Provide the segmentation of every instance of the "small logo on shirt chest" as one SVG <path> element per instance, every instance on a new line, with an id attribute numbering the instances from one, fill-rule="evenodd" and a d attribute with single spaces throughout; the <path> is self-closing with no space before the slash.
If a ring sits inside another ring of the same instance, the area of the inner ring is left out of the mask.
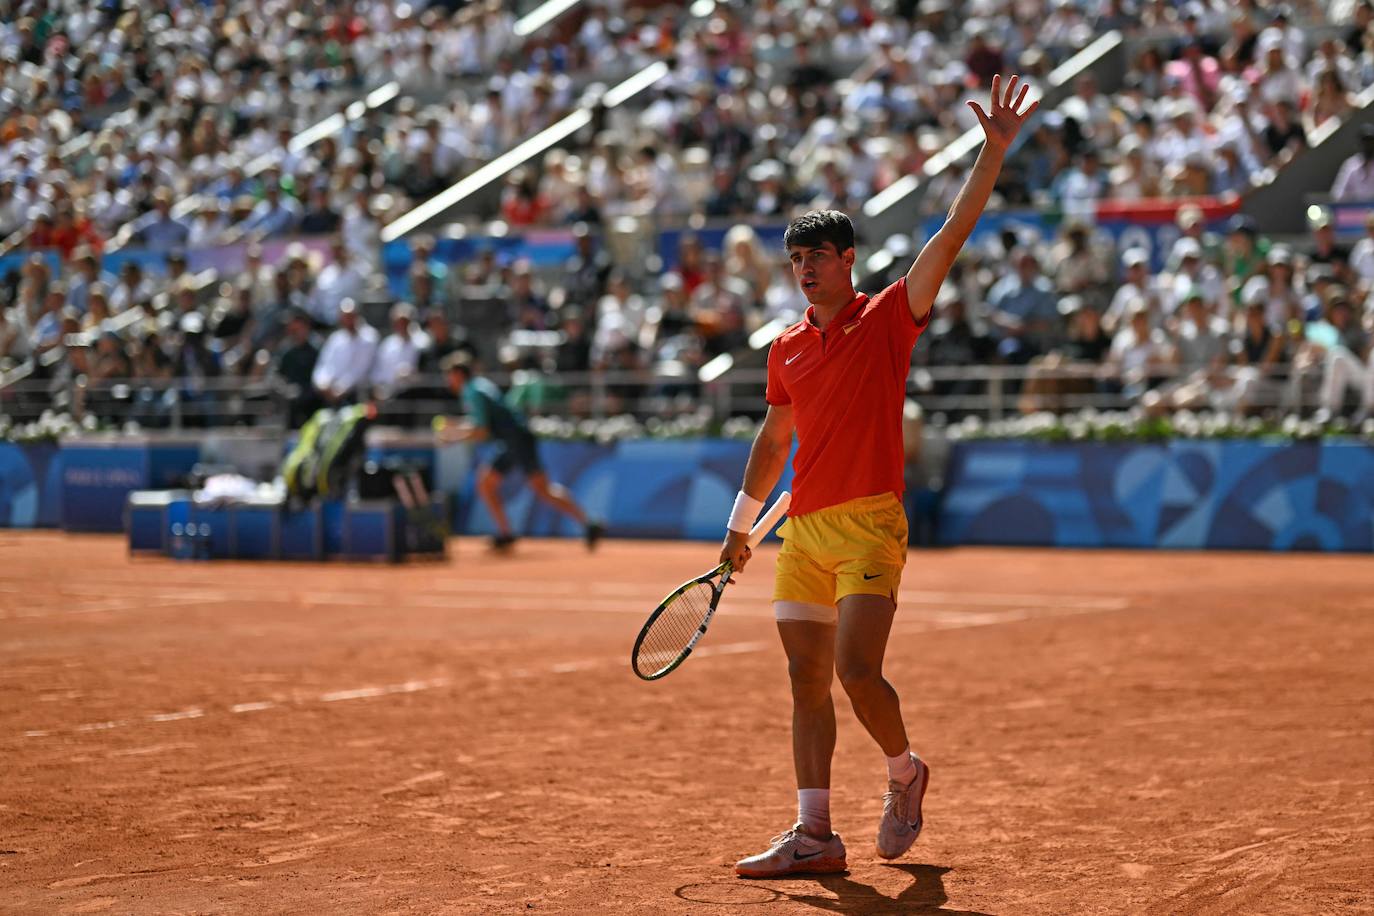
<path id="1" fill-rule="evenodd" d="M 843 330 L 846 335 L 855 330 L 860 326 L 862 320 L 856 320 L 842 327 Z"/>

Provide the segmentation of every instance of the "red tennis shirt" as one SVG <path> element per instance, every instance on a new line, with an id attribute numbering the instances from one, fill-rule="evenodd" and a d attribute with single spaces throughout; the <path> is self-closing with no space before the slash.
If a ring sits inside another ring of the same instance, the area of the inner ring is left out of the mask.
<path id="1" fill-rule="evenodd" d="M 912 349 L 929 322 L 929 313 L 919 325 L 910 314 L 904 276 L 872 298 L 859 293 L 822 332 L 815 324 L 814 308 L 808 308 L 805 319 L 788 328 L 772 342 L 768 358 L 767 402 L 772 405 L 792 405 L 798 442 L 794 463 L 793 499 L 788 515 L 799 516 L 853 499 L 888 492 L 901 494 L 904 488 L 901 420 Z"/>

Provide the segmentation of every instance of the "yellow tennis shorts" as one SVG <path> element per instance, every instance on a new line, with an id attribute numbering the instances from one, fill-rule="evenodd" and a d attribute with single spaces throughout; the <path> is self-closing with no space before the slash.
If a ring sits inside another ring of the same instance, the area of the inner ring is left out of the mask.
<path id="1" fill-rule="evenodd" d="M 777 559 L 773 601 L 776 619 L 838 623 L 837 602 L 848 595 L 882 595 L 895 601 L 905 563 L 908 532 L 905 511 L 897 494 L 887 493 L 855 499 L 787 520 L 778 531 L 784 543 Z"/>

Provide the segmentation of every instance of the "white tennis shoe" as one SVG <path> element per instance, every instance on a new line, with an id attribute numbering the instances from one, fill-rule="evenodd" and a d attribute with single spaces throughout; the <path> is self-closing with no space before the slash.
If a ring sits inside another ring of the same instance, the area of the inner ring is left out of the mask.
<path id="1" fill-rule="evenodd" d="M 843 872 L 847 870 L 845 847 L 838 834 L 832 834 L 828 840 L 817 839 L 803 832 L 799 823 L 786 832 L 772 839 L 766 852 L 740 860 L 736 865 L 737 876 L 748 878 L 773 878 L 799 874 L 818 874 Z"/>
<path id="2" fill-rule="evenodd" d="M 884 796 L 884 807 L 877 834 L 877 853 L 884 859 L 894 859 L 905 853 L 917 839 L 923 827 L 922 802 L 929 782 L 930 768 L 913 753 L 912 758 L 918 773 L 909 785 L 890 780 L 888 790 Z"/>

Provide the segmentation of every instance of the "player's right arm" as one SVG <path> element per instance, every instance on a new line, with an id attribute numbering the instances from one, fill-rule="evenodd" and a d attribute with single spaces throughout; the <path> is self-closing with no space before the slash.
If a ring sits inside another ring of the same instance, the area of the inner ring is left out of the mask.
<path id="1" fill-rule="evenodd" d="M 761 502 L 765 501 L 780 479 L 790 454 L 795 425 L 792 404 L 770 404 L 763 423 L 753 443 L 744 476 L 743 489 L 746 495 Z M 736 573 L 741 572 L 752 554 L 747 546 L 748 532 L 727 531 L 720 555 L 720 562 L 730 562 Z"/>

